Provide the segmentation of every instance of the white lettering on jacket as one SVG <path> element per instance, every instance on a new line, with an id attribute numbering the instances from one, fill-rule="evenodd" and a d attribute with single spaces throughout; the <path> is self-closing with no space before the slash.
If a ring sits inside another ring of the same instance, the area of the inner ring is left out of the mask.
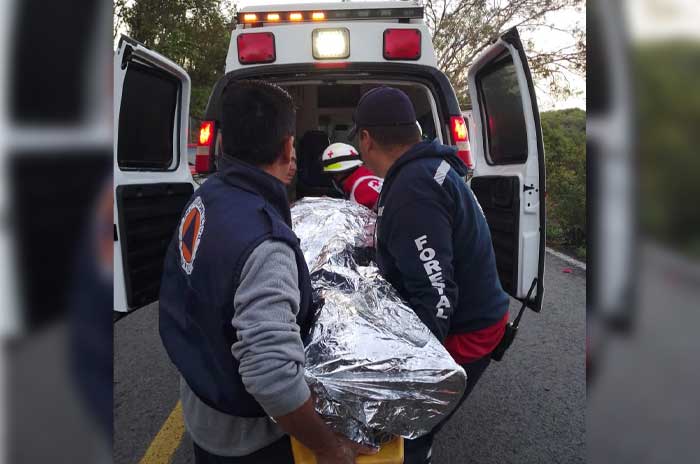
<path id="1" fill-rule="evenodd" d="M 426 246 L 428 242 L 427 234 L 414 239 L 419 254 L 418 255 L 421 261 L 432 286 L 436 289 L 439 299 L 436 305 L 436 317 L 442 319 L 448 319 L 444 309 L 451 307 L 450 301 L 444 294 L 445 285 L 441 268 L 439 262 L 435 259 L 436 253 L 434 249 Z"/>

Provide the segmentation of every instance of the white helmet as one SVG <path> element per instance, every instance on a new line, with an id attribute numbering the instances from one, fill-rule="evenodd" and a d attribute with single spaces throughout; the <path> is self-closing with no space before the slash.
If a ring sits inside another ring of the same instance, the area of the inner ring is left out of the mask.
<path id="1" fill-rule="evenodd" d="M 347 171 L 360 166 L 363 164 L 360 158 L 358 151 L 351 145 L 343 143 L 333 143 L 324 150 L 321 161 L 323 166 L 323 171 L 327 173 L 339 173 Z"/>

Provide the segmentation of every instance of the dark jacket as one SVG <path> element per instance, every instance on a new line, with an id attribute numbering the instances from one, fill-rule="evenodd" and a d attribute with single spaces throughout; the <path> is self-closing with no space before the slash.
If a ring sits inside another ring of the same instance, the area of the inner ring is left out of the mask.
<path id="1" fill-rule="evenodd" d="M 301 303 L 297 319 L 303 337 L 307 336 L 311 322 L 311 288 L 308 270 L 296 236 L 291 229 L 291 217 L 283 184 L 265 172 L 245 163 L 231 159 L 220 163 L 221 171 L 207 180 L 194 194 L 184 213 L 167 252 L 160 292 L 160 335 L 168 354 L 193 392 L 206 404 L 222 412 L 241 417 L 261 417 L 266 415 L 262 408 L 246 390 L 239 373 L 239 364 L 232 354 L 232 345 L 237 339 L 232 322 L 234 314 L 234 299 L 242 268 L 252 251 L 262 242 L 271 239 L 285 242 L 294 250 L 298 269 Z"/>
<path id="2" fill-rule="evenodd" d="M 502 319 L 508 308 L 509 298 L 503 290 L 498 277 L 490 232 L 484 215 L 465 179 L 467 168 L 451 148 L 435 142 L 419 142 L 397 160 L 387 173 L 378 204 L 377 243 L 377 261 L 381 272 L 407 302 L 433 333 L 442 341 L 450 334 L 467 333 L 487 327 Z"/>

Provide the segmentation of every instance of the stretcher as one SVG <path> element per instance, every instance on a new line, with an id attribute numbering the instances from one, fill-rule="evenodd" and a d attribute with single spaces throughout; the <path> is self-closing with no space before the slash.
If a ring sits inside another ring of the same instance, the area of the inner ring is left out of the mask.
<path id="1" fill-rule="evenodd" d="M 404 458 L 404 442 L 402 437 L 398 437 L 382 446 L 378 454 L 361 456 L 356 459 L 356 464 L 403 464 Z M 307 448 L 291 436 L 292 450 L 295 464 L 316 464 L 316 459 L 312 451 Z"/>

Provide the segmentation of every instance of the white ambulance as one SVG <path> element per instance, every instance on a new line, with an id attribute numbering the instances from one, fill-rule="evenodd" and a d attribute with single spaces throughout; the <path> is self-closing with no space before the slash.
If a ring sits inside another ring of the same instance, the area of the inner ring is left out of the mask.
<path id="1" fill-rule="evenodd" d="M 469 70 L 469 94 L 471 98 L 474 132 L 471 141 L 454 90 L 439 67 L 420 3 L 405 1 L 262 6 L 240 10 L 231 38 L 224 77 L 214 86 L 201 128 L 196 163 L 199 172 L 214 172 L 220 148 L 221 95 L 227 84 L 242 79 L 260 79 L 280 85 L 291 94 L 297 105 L 297 152 L 299 169 L 295 198 L 335 194 L 319 163 L 322 151 L 331 143 L 345 141 L 355 107 L 361 95 L 375 86 L 390 85 L 404 90 L 412 100 L 425 138 L 456 146 L 464 161 L 474 160 L 475 172 L 470 184 L 484 210 L 492 234 L 500 279 L 505 290 L 537 312 L 542 307 L 545 233 L 545 187 L 544 154 L 538 109 L 532 79 L 519 35 L 514 28 L 495 40 Z M 115 268 L 114 309 L 125 313 L 157 300 L 164 255 L 184 205 L 195 187 L 187 162 L 187 129 L 190 81 L 185 72 L 169 60 L 124 37 L 115 58 Z"/>

